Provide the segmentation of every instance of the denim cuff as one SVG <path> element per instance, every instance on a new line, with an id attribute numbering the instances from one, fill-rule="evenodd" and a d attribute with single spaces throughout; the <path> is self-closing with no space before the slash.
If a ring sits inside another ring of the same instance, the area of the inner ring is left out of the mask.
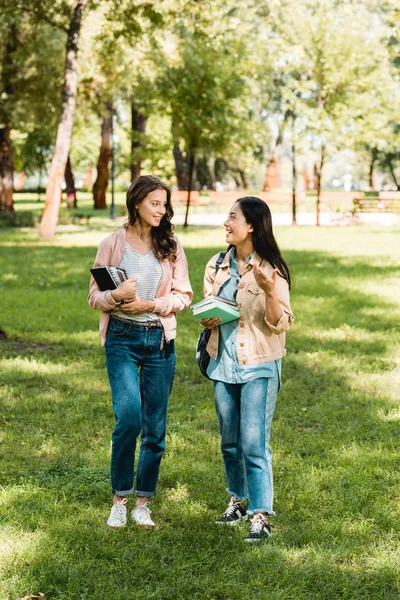
<path id="1" fill-rule="evenodd" d="M 226 492 L 227 491 L 229 495 L 234 497 L 241 502 L 247 499 L 247 496 L 242 496 L 235 493 L 230 490 L 228 489 L 230 488 L 226 488 Z"/>
<path id="2" fill-rule="evenodd" d="M 247 512 L 249 515 L 253 515 L 257 513 L 265 513 L 269 516 L 276 516 L 276 514 L 272 509 L 271 511 L 264 509 L 257 509 L 255 510 L 247 510 Z"/>
<path id="3" fill-rule="evenodd" d="M 112 493 L 115 495 L 123 497 L 130 495 L 134 492 L 134 488 L 132 488 L 129 490 L 120 491 L 113 489 L 112 488 Z"/>
<path id="4" fill-rule="evenodd" d="M 156 494 L 156 492 L 146 492 L 136 491 L 136 496 L 139 497 L 154 497 Z"/>

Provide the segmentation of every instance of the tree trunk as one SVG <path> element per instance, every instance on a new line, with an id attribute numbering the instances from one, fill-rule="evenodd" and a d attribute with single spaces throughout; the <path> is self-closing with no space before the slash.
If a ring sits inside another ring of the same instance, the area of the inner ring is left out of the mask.
<path id="1" fill-rule="evenodd" d="M 188 227 L 188 219 L 190 203 L 190 199 L 193 182 L 193 176 L 195 164 L 195 156 L 194 151 L 192 148 L 189 153 L 189 162 L 188 185 L 188 193 L 186 207 L 185 220 L 183 225 L 184 229 Z"/>
<path id="2" fill-rule="evenodd" d="M 93 181 L 93 170 L 90 166 L 86 171 L 84 178 L 83 185 L 85 189 L 92 187 Z"/>
<path id="3" fill-rule="evenodd" d="M 246 175 L 238 160 L 236 160 L 236 166 L 234 166 L 229 163 L 227 163 L 229 169 L 234 179 L 235 183 L 238 188 L 248 189 L 248 183 Z"/>
<path id="4" fill-rule="evenodd" d="M 374 167 L 375 163 L 377 160 L 378 156 L 378 152 L 377 148 L 372 148 L 371 151 L 371 156 L 369 168 L 369 190 L 371 191 L 375 191 L 374 176 Z"/>
<path id="5" fill-rule="evenodd" d="M 13 178 L 14 174 L 13 153 L 11 138 L 13 105 L 15 96 L 15 80 L 17 73 L 18 65 L 14 55 L 19 46 L 17 22 L 14 20 L 10 26 L 1 67 L 2 87 L 4 91 L 0 98 L 0 211 L 5 211 L 10 213 L 14 212 L 13 199 Z"/>
<path id="6" fill-rule="evenodd" d="M 19 191 L 23 190 L 25 182 L 26 177 L 26 173 L 23 171 L 22 171 L 18 173 L 17 185 L 16 186 L 16 191 Z"/>
<path id="7" fill-rule="evenodd" d="M 325 157 L 325 147 L 323 144 L 321 147 L 320 163 L 319 165 L 315 164 L 316 169 L 317 183 L 317 189 L 316 210 L 316 225 L 320 227 L 320 199 L 321 193 L 322 173 Z"/>
<path id="8" fill-rule="evenodd" d="M 141 173 L 142 154 L 144 143 L 144 138 L 146 127 L 148 117 L 138 111 L 133 101 L 131 102 L 131 136 L 132 134 L 131 143 L 131 180 L 134 181 Z"/>
<path id="9" fill-rule="evenodd" d="M 239 162 L 237 164 L 238 173 L 240 176 L 242 183 L 243 190 L 244 189 L 248 189 L 248 182 L 246 174 Z"/>
<path id="10" fill-rule="evenodd" d="M 309 191 L 310 189 L 310 179 L 307 165 L 305 162 L 304 167 L 303 175 L 304 179 L 304 185 L 305 191 Z"/>
<path id="11" fill-rule="evenodd" d="M 317 163 L 314 163 L 313 172 L 313 190 L 317 190 L 318 186 L 318 167 Z"/>
<path id="12" fill-rule="evenodd" d="M 392 178 L 397 190 L 400 191 L 400 184 L 397 180 L 396 174 L 395 171 L 393 164 L 393 161 L 391 157 L 388 157 L 387 163 L 391 174 Z"/>
<path id="13" fill-rule="evenodd" d="M 14 212 L 13 199 L 13 155 L 10 137 L 11 129 L 6 126 L 0 129 L 0 211 L 8 212 L 10 213 Z"/>
<path id="14" fill-rule="evenodd" d="M 45 206 L 40 225 L 39 233 L 42 238 L 50 238 L 54 237 L 58 219 L 61 200 L 61 185 L 64 175 L 70 147 L 76 102 L 78 78 L 77 67 L 77 57 L 82 19 L 88 0 L 76 0 L 73 7 L 67 40 L 66 52 L 65 75 L 61 116 L 58 127 L 55 148 L 51 164 L 46 192 Z"/>
<path id="15" fill-rule="evenodd" d="M 96 180 L 93 186 L 93 192 L 94 208 L 98 210 L 105 209 L 107 208 L 106 193 L 109 181 L 109 164 L 112 154 L 111 144 L 112 124 L 112 107 L 108 107 L 109 111 L 108 115 L 103 120 L 101 131 L 101 144 L 98 162 L 97 163 L 97 175 Z"/>
<path id="16" fill-rule="evenodd" d="M 279 177 L 278 170 L 279 154 L 283 139 L 283 124 L 279 129 L 278 135 L 273 149 L 271 157 L 267 163 L 265 176 L 264 181 L 263 191 L 270 191 L 279 187 Z"/>
<path id="17" fill-rule="evenodd" d="M 210 160 L 211 162 L 210 166 L 210 170 L 211 180 L 212 184 L 210 189 L 214 191 L 216 190 L 216 182 L 215 163 L 216 163 L 215 158 L 212 157 Z"/>
<path id="18" fill-rule="evenodd" d="M 77 208 L 77 196 L 74 177 L 73 173 L 69 154 L 68 157 L 65 172 L 65 176 L 66 190 L 65 188 L 66 196 L 66 204 L 68 209 Z"/>
<path id="19" fill-rule="evenodd" d="M 296 194 L 297 181 L 296 160 L 296 148 L 294 142 L 292 145 L 292 225 L 297 225 L 296 212 L 296 199 L 297 201 Z"/>
<path id="20" fill-rule="evenodd" d="M 179 147 L 179 142 L 175 140 L 173 148 L 173 154 L 175 162 L 175 173 L 177 181 L 179 191 L 183 191 L 187 189 L 187 158 L 184 157 Z"/>

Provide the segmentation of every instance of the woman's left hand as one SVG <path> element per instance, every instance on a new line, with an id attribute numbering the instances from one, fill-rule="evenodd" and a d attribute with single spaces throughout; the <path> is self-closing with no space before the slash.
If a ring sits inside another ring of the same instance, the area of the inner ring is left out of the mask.
<path id="1" fill-rule="evenodd" d="M 271 294 L 275 291 L 275 287 L 277 274 L 277 269 L 273 270 L 270 277 L 265 274 L 257 265 L 253 265 L 253 271 L 255 279 L 260 288 L 267 294 Z"/>
<path id="2" fill-rule="evenodd" d="M 147 312 L 153 312 L 155 305 L 155 300 L 148 300 L 141 298 L 136 298 L 134 301 L 127 303 L 119 305 L 119 309 L 124 313 L 131 315 Z"/>

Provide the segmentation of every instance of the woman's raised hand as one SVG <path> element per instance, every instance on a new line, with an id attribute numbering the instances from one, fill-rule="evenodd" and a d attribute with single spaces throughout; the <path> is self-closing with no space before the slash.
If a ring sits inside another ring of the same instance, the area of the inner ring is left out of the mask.
<path id="1" fill-rule="evenodd" d="M 123 300 L 126 302 L 131 302 L 135 300 L 136 296 L 136 279 L 130 278 L 121 283 L 116 289 L 112 291 L 112 296 L 117 303 Z"/>
<path id="2" fill-rule="evenodd" d="M 253 265 L 253 273 L 256 281 L 259 286 L 266 294 L 272 294 L 275 290 L 276 279 L 278 271 L 277 268 L 273 270 L 270 277 L 263 272 L 257 265 Z"/>

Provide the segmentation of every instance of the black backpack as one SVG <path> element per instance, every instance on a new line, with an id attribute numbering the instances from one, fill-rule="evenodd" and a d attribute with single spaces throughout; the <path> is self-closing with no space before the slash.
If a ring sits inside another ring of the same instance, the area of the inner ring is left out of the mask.
<path id="1" fill-rule="evenodd" d="M 210 379 L 207 374 L 207 369 L 210 361 L 210 357 L 206 349 L 211 333 L 211 329 L 203 328 L 199 335 L 197 342 L 196 349 L 196 360 L 201 372 L 206 378 Z M 216 274 L 218 271 L 219 267 L 223 261 L 223 260 L 227 252 L 221 251 L 216 263 Z"/>

